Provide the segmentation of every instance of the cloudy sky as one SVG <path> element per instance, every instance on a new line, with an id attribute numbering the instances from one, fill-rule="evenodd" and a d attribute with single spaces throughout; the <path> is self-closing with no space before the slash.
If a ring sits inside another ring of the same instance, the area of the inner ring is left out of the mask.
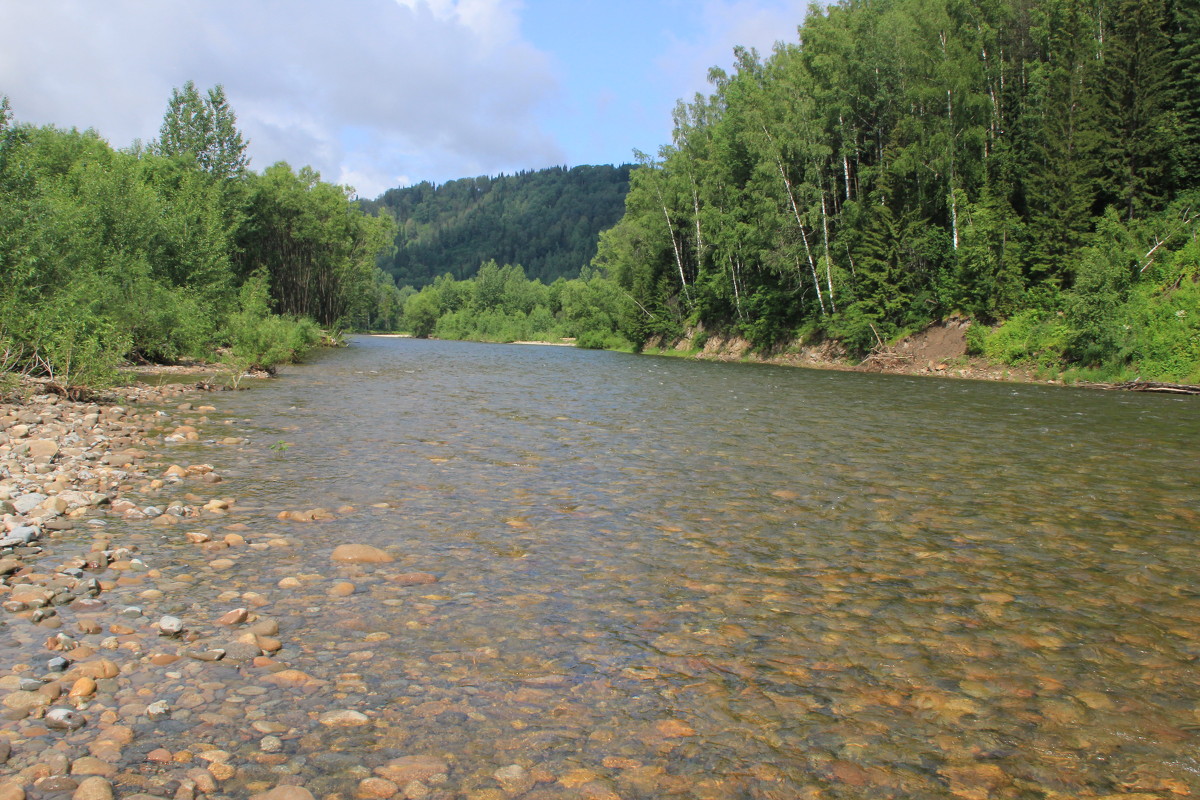
<path id="1" fill-rule="evenodd" d="M 362 196 L 374 196 L 392 186 L 553 166 L 628 162 L 635 148 L 651 153 L 670 138 L 670 114 L 676 100 L 704 90 L 709 66 L 731 66 L 733 45 L 754 46 L 766 54 L 778 39 L 794 43 L 808 0 L 103 0 L 0 0 L 0 94 L 8 95 L 18 121 L 96 129 L 115 147 L 156 137 L 171 89 L 191 79 L 202 89 L 222 83 L 249 144 L 253 167 L 259 170 L 279 160 L 318 168 L 326 180 L 354 185 Z"/>

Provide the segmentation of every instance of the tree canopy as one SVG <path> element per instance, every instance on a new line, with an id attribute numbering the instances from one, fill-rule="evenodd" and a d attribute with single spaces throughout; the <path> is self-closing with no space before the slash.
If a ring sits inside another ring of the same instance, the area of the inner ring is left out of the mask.
<path id="1" fill-rule="evenodd" d="M 376 300 L 397 301 L 377 290 L 375 258 L 392 236 L 390 217 L 366 217 L 351 199 L 351 190 L 325 183 L 308 167 L 295 174 L 285 163 L 257 175 L 248 170 L 245 143 L 219 85 L 203 101 L 193 83 L 173 92 L 159 141 L 149 148 L 115 150 L 95 132 L 33 126 L 13 121 L 7 98 L 0 95 L 0 385 L 16 373 L 41 374 L 67 392 L 114 380 L 116 368 L 125 361 L 170 361 L 185 357 L 213 357 L 220 351 L 237 366 L 264 366 L 293 357 L 316 341 L 316 321 L 330 327 L 369 315 Z"/>
<path id="2" fill-rule="evenodd" d="M 1196 58 L 1197 13 L 1193 4 L 1161 0 L 986 0 L 844 0 L 809 13 L 796 44 L 781 44 L 767 57 L 739 48 L 734 72 L 712 71 L 713 92 L 677 106 L 673 139 L 634 171 L 623 219 L 603 235 L 596 260 L 643 308 L 639 337 L 679 335 L 692 326 L 740 333 L 764 348 L 800 337 L 830 336 L 861 352 L 957 311 L 986 323 L 1009 321 L 1027 333 L 1028 348 L 1010 356 L 1200 379 L 1200 312 L 1196 303 L 1200 130 Z"/>

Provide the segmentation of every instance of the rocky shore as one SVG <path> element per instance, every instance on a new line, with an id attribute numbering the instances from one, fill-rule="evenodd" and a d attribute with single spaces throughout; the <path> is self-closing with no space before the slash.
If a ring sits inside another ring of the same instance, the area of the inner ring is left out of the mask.
<path id="1" fill-rule="evenodd" d="M 336 685 L 292 667 L 279 657 L 286 646 L 266 592 L 296 592 L 296 603 L 313 603 L 313 589 L 334 600 L 356 593 L 355 583 L 307 573 L 251 582 L 225 579 L 234 589 L 215 591 L 243 555 L 255 551 L 286 552 L 296 544 L 286 533 L 242 521 L 268 512 L 284 525 L 333 519 L 334 513 L 322 508 L 265 512 L 222 493 L 222 477 L 210 463 L 174 463 L 167 454 L 240 449 L 248 440 L 236 435 L 211 436 L 230 420 L 210 420 L 200 384 L 125 387 L 101 402 L 81 403 L 38 392 L 35 383 L 20 402 L 0 403 L 0 652 L 8 657 L 0 668 L 0 800 L 145 800 L 249 797 L 255 800 L 338 800 L 349 795 L 305 788 L 302 768 L 325 746 L 312 728 L 350 739 L 374 721 L 358 711 L 336 705 L 307 709 L 297 699 L 320 690 L 339 695 L 357 675 L 338 673 Z M 358 770 L 356 797 L 444 800 L 449 763 L 435 755 L 415 754 Z M 331 550 L 331 569 L 349 577 L 394 560 L 390 554 L 365 544 L 344 543 Z M 438 580 L 424 571 L 387 575 L 389 586 L 419 588 Z M 197 554 L 174 564 L 171 547 Z"/>
<path id="2" fill-rule="evenodd" d="M 81 403 L 38 392 L 33 384 L 23 402 L 0 404 L 0 651 L 10 655 L 0 677 L 0 800 L 70 797 L 80 799 L 219 796 L 219 783 L 233 773 L 225 754 L 212 747 L 192 752 L 160 748 L 144 734 L 176 732 L 207 691 L 194 666 L 221 659 L 269 661 L 268 654 L 280 648 L 277 622 L 252 614 L 254 596 L 223 597 L 243 603 L 216 619 L 185 619 L 154 608 L 163 595 L 163 573 L 140 558 L 138 535 L 124 541 L 110 533 L 115 520 L 139 520 L 165 531 L 195 518 L 223 516 L 236 500 L 220 495 L 220 475 L 208 464 L 172 464 L 159 459 L 158 449 L 168 442 L 198 441 L 197 425 L 212 408 L 187 401 L 199 395 L 193 385 L 124 388 L 102 403 Z M 208 548 L 271 548 L 270 540 L 248 543 L 241 533 L 229 532 L 220 542 L 203 533 L 179 533 L 193 544 Z M 196 680 L 174 707 L 162 698 L 163 683 L 184 684 Z M 178 766 L 148 774 L 129 767 L 132 750 L 143 763 Z M 258 722 L 263 753 L 271 753 L 276 726 Z M 117 587 L 134 592 L 142 606 L 108 600 Z M 267 793 L 272 797 L 312 797 L 298 786 Z"/>

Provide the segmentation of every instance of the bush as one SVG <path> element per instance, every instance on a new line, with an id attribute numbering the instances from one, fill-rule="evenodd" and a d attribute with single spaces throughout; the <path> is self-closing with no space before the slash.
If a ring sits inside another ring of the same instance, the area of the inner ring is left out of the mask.
<path id="1" fill-rule="evenodd" d="M 630 348 L 630 343 L 618 334 L 599 330 L 589 330 L 581 332 L 576 338 L 575 346 L 580 348 L 589 349 L 623 350 Z"/>
<path id="2" fill-rule="evenodd" d="M 270 313 L 268 304 L 269 292 L 265 275 L 256 272 L 242 287 L 239 297 L 239 311 L 229 317 L 226 328 L 233 364 L 240 372 L 250 369 L 271 370 L 277 364 L 295 361 L 320 340 L 321 331 L 312 319 L 286 317 Z"/>
<path id="3" fill-rule="evenodd" d="M 69 395 L 83 395 L 92 389 L 115 385 L 119 380 L 118 368 L 122 363 L 131 343 L 128 334 L 90 308 L 87 303 L 74 292 L 68 292 L 40 311 L 47 316 L 43 322 L 34 352 L 34 365 Z"/>
<path id="4" fill-rule="evenodd" d="M 1061 314 L 1048 313 L 1033 309 L 1028 309 L 1011 318 L 991 333 L 986 333 L 981 328 L 982 352 L 988 359 L 1002 363 L 1056 367 L 1060 365 L 1071 331 Z"/>

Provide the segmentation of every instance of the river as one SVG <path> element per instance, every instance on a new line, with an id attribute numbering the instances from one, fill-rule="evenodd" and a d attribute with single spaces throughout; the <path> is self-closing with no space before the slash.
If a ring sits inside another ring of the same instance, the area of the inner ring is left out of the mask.
<path id="1" fill-rule="evenodd" d="M 232 568 L 208 569 L 209 554 L 170 535 L 142 545 L 146 562 L 167 562 L 188 581 L 162 581 L 163 607 L 212 618 L 255 591 L 254 613 L 278 619 L 283 646 L 269 666 L 192 663 L 154 691 L 181 712 L 162 725 L 158 744 L 222 746 L 239 770 L 222 789 L 232 797 L 288 779 L 324 795 L 354 796 L 371 771 L 403 756 L 441 759 L 448 769 L 408 794 L 450 798 L 965 798 L 1094 797 L 1130 792 L 1165 798 L 1200 790 L 1200 407 L 1190 398 L 705 362 L 571 349 L 358 337 L 348 349 L 328 353 L 248 392 L 216 393 L 202 436 L 246 436 L 242 446 L 175 445 L 173 458 L 211 461 L 238 502 L 229 517 L 205 524 L 215 536 L 232 523 L 250 539 L 270 532 L 294 546 L 236 551 Z M 374 545 L 396 557 L 388 564 L 334 564 L 329 553 L 346 542 Z M 278 511 L 330 508 L 333 520 L 279 521 Z M 262 676 L 283 666 L 309 676 L 297 686 L 265 683 Z M 369 721 L 344 727 L 320 722 L 331 711 L 356 711 Z M 281 753 L 262 756 L 263 731 L 276 732 Z M 412 585 L 406 573 L 430 573 L 437 583 Z"/>

